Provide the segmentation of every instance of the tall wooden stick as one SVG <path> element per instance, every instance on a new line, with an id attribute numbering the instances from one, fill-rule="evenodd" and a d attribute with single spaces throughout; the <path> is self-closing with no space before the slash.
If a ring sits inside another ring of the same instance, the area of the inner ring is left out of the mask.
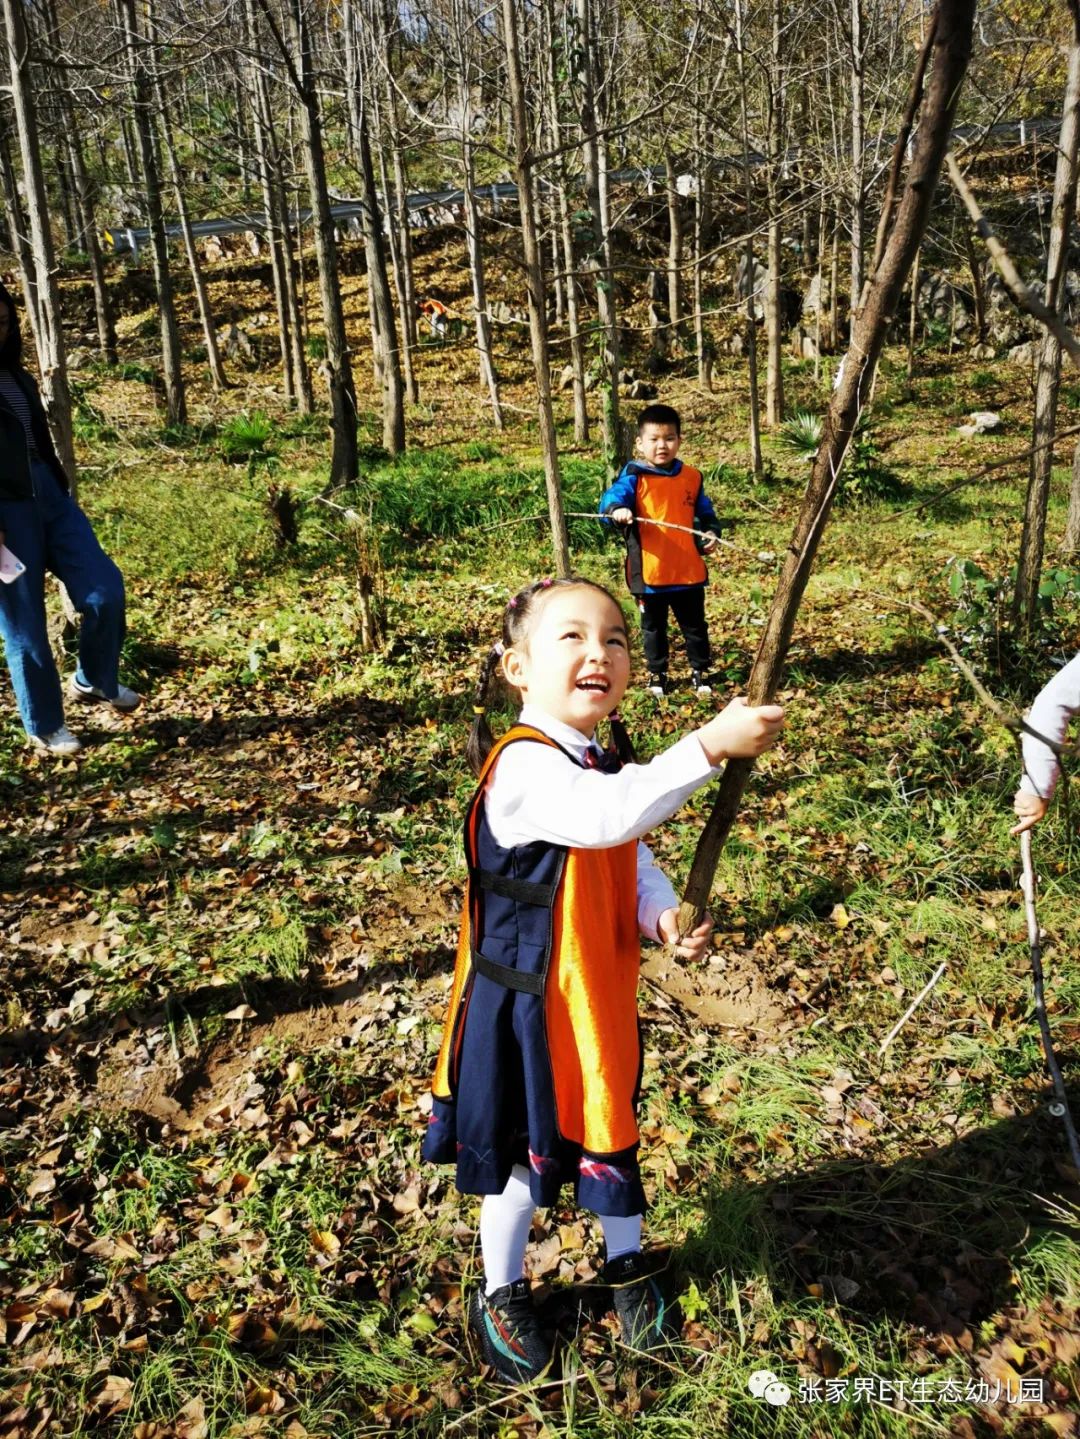
<path id="1" fill-rule="evenodd" d="M 1020 837 L 1023 870 L 1022 887 L 1024 895 L 1029 947 L 1031 956 L 1036 1014 L 1043 1048 L 1054 1091 L 1056 1102 L 1051 1111 L 1063 1119 L 1073 1167 L 1080 1176 L 1080 1143 L 1070 1109 L 1061 1071 L 1053 1046 L 1045 1006 L 1041 952 L 1041 939 L 1036 910 L 1036 879 L 1033 866 L 1030 831 L 1024 831 Z"/>
<path id="2" fill-rule="evenodd" d="M 778 587 L 749 680 L 748 699 L 755 706 L 771 701 L 777 691 L 798 611 L 835 495 L 843 459 L 860 414 L 869 397 L 880 353 L 915 255 L 924 234 L 971 49 L 975 0 L 940 0 L 935 17 L 932 72 L 910 166 L 894 224 L 858 315 L 825 422 L 823 437 L 784 562 Z M 712 811 L 698 846 L 680 910 L 680 931 L 684 934 L 696 926 L 706 908 L 722 846 L 735 819 L 754 761 L 741 759 L 727 762 Z M 922 89 L 922 67 L 920 63 L 911 89 Z"/>

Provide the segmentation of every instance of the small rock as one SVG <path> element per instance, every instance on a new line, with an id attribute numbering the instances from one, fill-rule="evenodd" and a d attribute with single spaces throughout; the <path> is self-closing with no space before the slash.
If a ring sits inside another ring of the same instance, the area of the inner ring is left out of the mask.
<path id="1" fill-rule="evenodd" d="M 1035 355 L 1035 341 L 1026 341 L 1012 347 L 1007 354 L 1010 362 L 1030 368 L 1033 364 Z"/>

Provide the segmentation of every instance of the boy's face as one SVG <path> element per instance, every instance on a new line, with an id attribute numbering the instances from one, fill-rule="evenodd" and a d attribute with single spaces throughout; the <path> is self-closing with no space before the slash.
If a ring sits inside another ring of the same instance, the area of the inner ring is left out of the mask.
<path id="1" fill-rule="evenodd" d="M 650 423 L 645 424 L 639 431 L 637 445 L 639 453 L 648 464 L 660 468 L 667 468 L 673 463 L 678 454 L 681 438 L 676 427 L 670 424 Z"/>

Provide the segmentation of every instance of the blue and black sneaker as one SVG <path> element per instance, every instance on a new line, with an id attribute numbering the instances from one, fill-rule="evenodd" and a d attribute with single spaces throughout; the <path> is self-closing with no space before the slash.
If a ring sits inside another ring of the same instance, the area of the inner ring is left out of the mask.
<path id="1" fill-rule="evenodd" d="M 620 1321 L 623 1341 L 629 1347 L 642 1352 L 655 1351 L 667 1342 L 667 1309 L 660 1288 L 640 1252 L 636 1251 L 619 1256 L 606 1263 L 601 1274 L 601 1282 L 613 1289 L 614 1307 Z"/>
<path id="2" fill-rule="evenodd" d="M 483 1361 L 493 1368 L 503 1381 L 516 1385 L 528 1383 L 541 1377 L 551 1365 L 553 1348 L 542 1332 L 527 1280 L 521 1279 L 509 1285 L 498 1288 L 489 1296 L 478 1290 L 474 1295 L 469 1310 L 468 1327 L 478 1341 Z"/>

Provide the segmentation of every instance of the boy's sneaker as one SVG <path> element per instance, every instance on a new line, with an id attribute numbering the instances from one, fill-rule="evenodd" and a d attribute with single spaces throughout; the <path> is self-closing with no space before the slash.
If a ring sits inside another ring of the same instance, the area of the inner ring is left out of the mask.
<path id="1" fill-rule="evenodd" d="M 120 684 L 115 697 L 108 697 L 101 689 L 81 684 L 74 675 L 69 684 L 69 692 L 73 698 L 87 704 L 106 703 L 119 712 L 128 713 L 136 709 L 141 702 L 141 696 L 129 688 Z"/>
<path id="2" fill-rule="evenodd" d="M 65 726 L 61 725 L 59 729 L 47 735 L 29 735 L 30 743 L 37 749 L 59 756 L 69 756 L 79 753 L 83 748 L 82 741 Z"/>
<path id="3" fill-rule="evenodd" d="M 605 1263 L 600 1282 L 613 1288 L 614 1307 L 620 1321 L 624 1344 L 644 1353 L 655 1350 L 665 1343 L 667 1336 L 665 1327 L 666 1305 L 656 1280 L 650 1275 L 641 1252 L 635 1251 Z"/>
<path id="4" fill-rule="evenodd" d="M 552 1348 L 542 1332 L 527 1280 L 523 1278 L 509 1285 L 498 1288 L 489 1296 L 477 1289 L 469 1308 L 468 1327 L 478 1341 L 483 1360 L 507 1383 L 518 1385 L 528 1383 L 541 1377 L 552 1363 Z"/>
<path id="5" fill-rule="evenodd" d="M 693 671 L 691 675 L 691 687 L 697 695 L 705 697 L 710 696 L 713 692 L 712 688 L 708 683 L 705 675 L 699 671 Z"/>
<path id="6" fill-rule="evenodd" d="M 665 674 L 657 672 L 651 672 L 648 677 L 647 688 L 647 692 L 657 697 L 662 697 L 667 693 L 668 687 L 668 682 Z"/>

